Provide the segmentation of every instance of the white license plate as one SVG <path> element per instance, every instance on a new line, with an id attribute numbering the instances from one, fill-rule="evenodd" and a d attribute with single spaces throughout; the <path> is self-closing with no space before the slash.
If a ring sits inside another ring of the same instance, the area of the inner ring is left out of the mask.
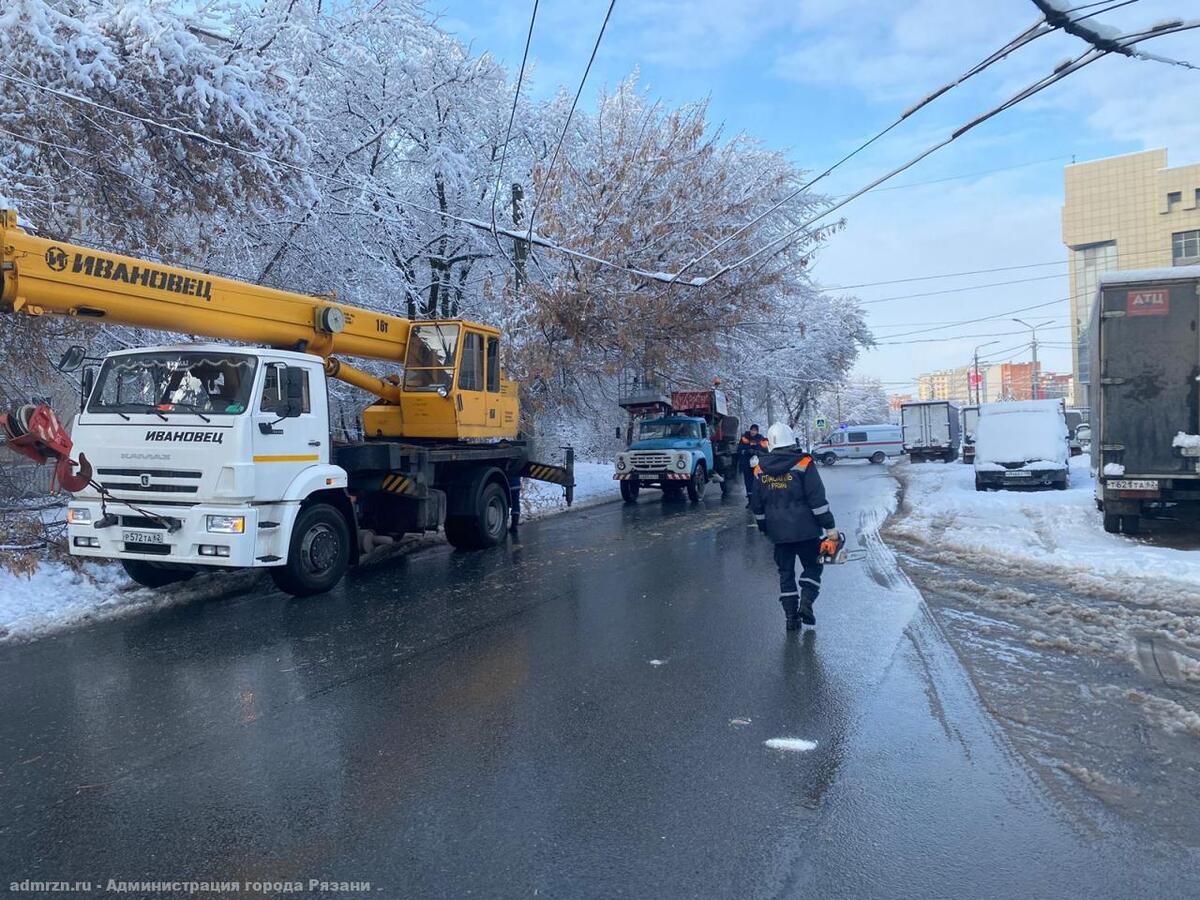
<path id="1" fill-rule="evenodd" d="M 127 543 L 158 544 L 165 544 L 164 534 L 160 532 L 123 531 L 122 536 L 122 540 Z"/>
<path id="2" fill-rule="evenodd" d="M 1148 490 L 1155 491 L 1159 489 L 1159 482 L 1156 480 L 1142 479 L 1110 479 L 1105 482 L 1105 486 L 1109 489 L 1114 490 Z"/>
<path id="3" fill-rule="evenodd" d="M 1005 478 L 1027 478 L 1032 477 L 1032 472 L 1021 470 L 1009 470 L 1005 472 Z"/>

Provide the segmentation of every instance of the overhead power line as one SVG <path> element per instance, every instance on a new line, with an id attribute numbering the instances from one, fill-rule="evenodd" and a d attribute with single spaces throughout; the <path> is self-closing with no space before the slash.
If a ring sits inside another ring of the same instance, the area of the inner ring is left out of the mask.
<path id="1" fill-rule="evenodd" d="M 906 299 L 944 295 L 1002 286 L 1028 283 L 1053 279 L 1060 279 L 1066 277 L 1066 273 L 1056 273 L 1051 275 L 1045 275 L 1029 278 L 965 286 L 957 288 L 903 295 L 860 301 L 862 305 L 868 305 Z"/>
<path id="2" fill-rule="evenodd" d="M 1156 25 L 1145 31 L 1125 34 L 1112 34 L 1113 29 L 1090 26 L 1083 22 L 1096 15 L 1129 5 L 1134 0 L 1126 0 L 1111 7 L 1078 17 L 1072 15 L 1071 11 L 1061 9 L 1054 0 L 1032 0 L 1033 4 L 1043 13 L 1046 22 L 1086 42 L 1095 49 L 1108 53 L 1115 53 L 1132 58 L 1163 63 L 1200 71 L 1200 67 L 1187 61 L 1147 53 L 1133 49 L 1134 45 L 1149 37 L 1160 36 L 1200 27 L 1200 20 L 1193 22 L 1173 20 Z"/>
<path id="3" fill-rule="evenodd" d="M 884 327 L 911 327 L 922 324 L 932 326 L 921 330 L 882 335 L 887 338 L 907 337 L 911 335 L 927 333 L 934 331 L 1003 318 L 1018 313 L 1025 312 L 1067 302 L 1070 298 L 1060 298 L 1050 301 L 1021 307 L 981 317 L 971 319 L 940 323 L 914 323 L 909 326 L 880 326 Z"/>
<path id="4" fill-rule="evenodd" d="M 960 340 L 971 340 L 979 338 L 1011 336 L 1024 333 L 1022 330 L 1012 331 L 956 335 L 900 341 L 877 341 L 875 346 L 893 346 L 945 342 Z M 1071 328 L 1071 325 L 1051 325 L 1045 327 L 1045 330 L 1057 330 Z"/>
<path id="5" fill-rule="evenodd" d="M 1054 29 L 1046 26 L 1043 18 L 959 76 L 936 89 L 902 112 L 886 126 L 862 142 L 815 177 L 794 190 L 763 212 L 682 266 L 676 274 L 676 278 L 760 222 L 809 189 L 900 125 L 908 118 L 938 98 L 986 69 L 1009 54 Z M 718 277 L 725 270 L 720 270 L 714 277 Z"/>
<path id="6" fill-rule="evenodd" d="M 547 181 L 553 173 L 557 158 L 573 117 L 577 105 L 600 46 L 615 5 L 616 0 L 610 0 L 608 8 L 573 100 L 567 116 L 551 157 L 545 176 Z M 527 241 L 532 239 L 536 215 L 541 199 L 541 191 L 536 194 L 529 219 L 527 234 Z"/>
<path id="7" fill-rule="evenodd" d="M 500 242 L 497 227 L 496 207 L 513 126 L 517 109 L 538 9 L 539 0 L 534 0 L 520 67 L 514 91 L 514 95 L 493 189 L 490 208 L 491 224 L 491 232 L 496 245 L 502 256 L 516 268 L 518 263 L 509 257 Z"/>

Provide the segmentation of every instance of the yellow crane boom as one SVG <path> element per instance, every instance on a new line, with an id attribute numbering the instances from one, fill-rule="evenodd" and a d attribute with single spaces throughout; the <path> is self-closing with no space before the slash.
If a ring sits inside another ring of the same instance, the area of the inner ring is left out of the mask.
<path id="1" fill-rule="evenodd" d="M 368 410 L 368 433 L 382 436 L 444 438 L 515 437 L 518 417 L 516 385 L 499 376 L 498 330 L 479 323 L 442 320 L 429 324 L 341 303 L 331 298 L 306 295 L 38 237 L 18 227 L 16 210 L 0 210 L 0 310 L 36 316 L 57 315 L 304 351 L 325 358 L 327 374 L 379 396 L 385 403 Z M 410 390 L 395 378 L 380 379 L 332 357 L 338 354 L 406 365 L 410 336 L 420 327 L 436 328 L 439 337 L 452 332 L 453 341 L 436 364 L 423 359 L 414 364 L 447 373 L 434 393 L 428 380 Z M 498 369 L 485 379 L 483 357 L 486 346 L 488 365 Z M 459 366 L 466 359 L 471 379 L 460 378 Z M 494 353 L 488 339 L 498 343 Z M 459 331 L 464 352 L 459 353 Z"/>

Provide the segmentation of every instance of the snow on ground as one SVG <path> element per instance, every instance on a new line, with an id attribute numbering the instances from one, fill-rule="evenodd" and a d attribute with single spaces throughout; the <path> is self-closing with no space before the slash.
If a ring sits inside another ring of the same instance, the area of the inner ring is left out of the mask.
<path id="1" fill-rule="evenodd" d="M 253 587 L 262 574 L 251 572 L 203 574 L 160 592 L 141 588 L 128 579 L 120 565 L 88 562 L 76 567 L 57 560 L 43 560 L 30 575 L 17 574 L 0 567 L 0 640 L 27 640 L 91 622 Z M 612 463 L 576 462 L 576 486 L 573 510 L 621 499 L 618 487 L 612 479 Z M 525 479 L 522 492 L 523 514 L 528 518 L 539 518 L 568 511 L 559 486 Z"/>
<path id="2" fill-rule="evenodd" d="M 614 471 L 612 462 L 575 462 L 576 485 L 572 509 L 583 508 L 621 499 L 618 483 L 612 477 Z M 568 511 L 563 495 L 563 489 L 557 485 L 525 479 L 522 486 L 522 515 L 526 518 L 538 518 Z"/>
<path id="3" fill-rule="evenodd" d="M 891 534 L 994 570 L 999 567 L 1016 575 L 1050 576 L 1067 582 L 1074 588 L 1139 605 L 1158 605 L 1166 601 L 1200 613 L 1200 551 L 1176 549 L 1105 532 L 1095 503 L 1087 456 L 1071 459 L 1069 490 L 975 492 L 973 469 L 960 463 L 903 465 L 892 468 L 906 490 L 899 518 L 888 527 Z"/>

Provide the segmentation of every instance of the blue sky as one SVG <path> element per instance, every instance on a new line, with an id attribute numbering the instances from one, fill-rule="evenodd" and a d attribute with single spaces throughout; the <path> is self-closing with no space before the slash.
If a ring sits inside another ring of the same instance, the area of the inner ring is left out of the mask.
<path id="1" fill-rule="evenodd" d="M 729 132 L 747 132 L 812 171 L 824 168 L 938 85 L 956 76 L 1033 23 L 1038 15 L 1030 0 L 619 0 L 584 97 L 639 70 L 643 86 L 664 99 L 680 102 L 710 97 L 712 118 Z M 1059 232 L 1063 165 L 1162 145 L 1168 147 L 1173 165 L 1200 161 L 1200 73 L 1145 61 L 1109 58 L 1095 64 L 972 132 L 888 184 L 897 188 L 868 195 L 843 209 L 847 227 L 821 253 L 815 272 L 824 285 L 847 285 L 1066 260 Z M 858 288 L 878 340 L 931 323 L 960 321 L 1068 297 L 1066 266 L 1062 263 L 1003 272 Z M 1057 34 L 1041 38 L 919 114 L 822 183 L 835 197 L 858 188 L 1081 50 L 1074 38 Z M 544 97 L 563 84 L 575 88 L 607 6 L 607 0 L 541 0 L 531 53 L 535 66 L 530 91 Z M 883 379 L 895 391 L 922 370 L 966 364 L 975 344 L 997 341 L 983 352 L 1008 350 L 1027 341 L 1008 318 L 945 330 L 937 343 L 883 345 L 862 356 L 857 372 Z M 480 52 L 489 51 L 517 71 L 533 0 L 441 0 L 442 25 Z M 1096 20 L 1132 31 L 1195 11 L 1192 0 L 1141 0 Z M 1155 41 L 1154 51 L 1200 62 L 1200 30 Z M 1050 370 L 1070 371 L 1068 351 L 1046 347 L 1041 355 Z M 1067 304 L 1064 299 L 1035 320 L 1067 325 Z M 1068 330 L 1043 330 L 1046 341 L 1066 341 Z M 1024 283 L 969 288 L 1019 279 Z"/>

